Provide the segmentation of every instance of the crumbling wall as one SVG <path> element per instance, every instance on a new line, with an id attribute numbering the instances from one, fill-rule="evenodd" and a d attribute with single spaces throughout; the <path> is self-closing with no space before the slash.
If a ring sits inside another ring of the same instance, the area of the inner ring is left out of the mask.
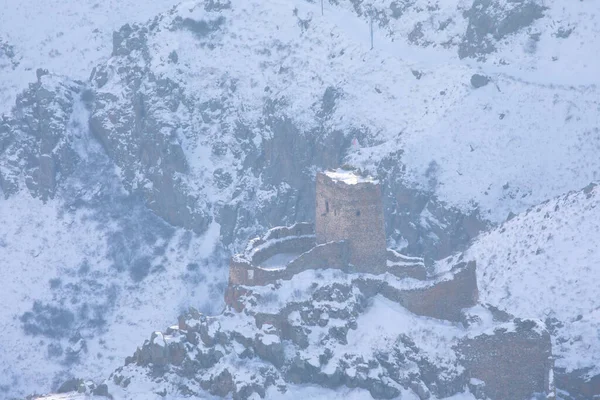
<path id="1" fill-rule="evenodd" d="M 281 279 L 282 274 L 282 270 L 265 270 L 255 266 L 246 260 L 236 260 L 232 259 L 230 266 L 230 275 L 229 286 L 235 285 L 254 286 L 263 286 L 274 282 L 278 279 Z"/>
<path id="2" fill-rule="evenodd" d="M 570 397 L 565 396 L 565 399 L 573 400 L 577 400 L 600 399 L 600 374 L 590 377 L 588 375 L 590 369 L 583 369 L 567 373 L 563 370 L 559 370 L 555 371 L 555 375 L 556 387 L 569 393 Z"/>
<path id="3" fill-rule="evenodd" d="M 314 224 L 306 222 L 298 223 L 288 227 L 282 226 L 272 228 L 263 236 L 249 240 L 248 244 L 243 253 L 247 256 L 260 247 L 269 241 L 285 239 L 286 238 L 310 235 L 314 235 Z"/>
<path id="4" fill-rule="evenodd" d="M 229 273 L 229 285 L 242 285 L 246 284 L 248 278 L 247 275 L 248 275 L 247 271 L 252 268 L 251 263 L 247 260 L 237 257 L 233 257 L 230 262 Z"/>
<path id="5" fill-rule="evenodd" d="M 249 258 L 254 266 L 258 266 L 265 261 L 277 254 L 286 253 L 296 253 L 300 254 L 305 252 L 315 246 L 315 235 L 306 235 L 308 236 L 291 237 L 287 237 L 280 239 L 268 241 L 250 253 Z"/>
<path id="6" fill-rule="evenodd" d="M 314 235 L 314 224 L 306 222 L 300 222 L 288 227 L 284 226 L 276 227 L 269 230 L 264 237 L 264 240 L 283 239 L 281 238 L 297 236 Z"/>
<path id="7" fill-rule="evenodd" d="M 478 292 L 476 274 L 476 266 L 474 261 L 470 261 L 468 264 L 463 262 L 454 267 L 447 275 L 430 284 L 414 289 L 398 289 L 388 284 L 381 288 L 382 295 L 400 304 L 415 314 L 459 322 L 462 318 L 462 309 L 476 305 L 478 298 Z"/>
<path id="8" fill-rule="evenodd" d="M 296 274 L 309 269 L 341 269 L 345 270 L 348 266 L 349 243 L 346 241 L 339 241 L 320 244 L 306 252 L 288 264 L 286 270 L 286 279 L 290 279 Z"/>
<path id="9" fill-rule="evenodd" d="M 257 265 L 239 256 L 233 257 L 230 263 L 229 285 L 262 286 L 272 283 L 279 279 L 289 280 L 295 275 L 303 271 L 310 269 L 324 269 L 328 268 L 341 269 L 345 269 L 348 265 L 348 243 L 344 241 L 339 241 L 318 245 L 301 254 L 284 268 L 279 270 L 264 269 Z M 274 252 L 273 255 L 278 253 L 285 252 L 287 247 L 279 247 L 290 241 L 277 242 L 273 247 L 279 250 Z M 298 242 L 306 238 L 297 238 Z"/>
<path id="10" fill-rule="evenodd" d="M 462 339 L 457 347 L 462 363 L 465 367 L 470 377 L 485 382 L 480 388 L 486 396 L 495 400 L 528 400 L 536 393 L 549 394 L 552 390 L 552 372 L 553 363 L 551 355 L 551 341 L 549 333 L 534 321 L 515 319 L 515 321 L 496 328 L 493 332 L 470 338 Z"/>

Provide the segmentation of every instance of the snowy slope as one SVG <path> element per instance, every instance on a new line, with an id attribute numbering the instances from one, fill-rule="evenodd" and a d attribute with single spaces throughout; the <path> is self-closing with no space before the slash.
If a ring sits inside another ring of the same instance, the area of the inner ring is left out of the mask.
<path id="1" fill-rule="evenodd" d="M 140 250 L 135 257 L 149 257 L 152 270 L 143 283 L 132 279 L 127 271 L 119 272 L 110 257 L 109 245 L 122 230 L 131 228 L 114 222 L 112 227 L 98 227 L 85 212 L 67 213 L 62 205 L 52 202 L 42 206 L 26 195 L 1 202 L 0 222 L 3 228 L 0 237 L 0 258 L 3 262 L 0 278 L 5 289 L 0 293 L 0 327 L 4 335 L 0 348 L 0 391 L 3 397 L 48 392 L 74 374 L 100 380 L 107 372 L 117 367 L 152 329 L 171 322 L 177 314 L 190 305 L 199 306 L 210 312 L 218 312 L 220 307 L 223 276 L 204 267 L 202 271 L 194 271 L 188 265 L 200 262 L 210 255 L 210 246 L 187 233 L 177 232 L 165 242 Z M 152 254 L 158 248 L 165 252 L 161 258 Z M 188 250 L 180 248 L 188 240 Z M 144 233 L 133 227 L 135 235 Z"/>
<path id="2" fill-rule="evenodd" d="M 465 0 L 442 1 L 436 0 L 387 1 L 383 0 L 360 1 L 353 0 L 325 1 L 324 13 L 333 18 L 340 13 L 336 4 L 345 11 L 356 15 L 366 23 L 374 19 L 374 48 L 389 48 L 392 41 L 397 55 L 417 64 L 439 65 L 459 58 L 470 65 L 483 68 L 487 71 L 507 74 L 535 83 L 573 86 L 598 84 L 597 71 L 600 67 L 600 60 L 592 55 L 598 48 L 596 37 L 600 32 L 597 24 L 600 8 L 597 2 L 581 2 L 576 5 L 553 0 L 516 2 L 503 0 L 485 2 Z M 366 43 L 369 39 L 367 29 L 354 31 Z M 472 28 L 479 29 L 483 35 L 472 32 Z"/>
<path id="3" fill-rule="evenodd" d="M 214 49 L 197 49 L 191 34 L 164 29 L 152 38 L 153 70 L 180 82 L 187 82 L 187 89 L 205 98 L 211 98 L 223 79 L 236 80 L 236 92 L 233 98 L 233 105 L 244 109 L 243 121 L 259 118 L 266 88 L 282 97 L 285 104 L 279 111 L 291 116 L 298 126 L 306 130 L 316 127 L 315 111 L 325 87 L 335 87 L 342 94 L 325 129 L 349 131 L 363 128 L 367 131 L 364 146 L 377 145 L 351 158 L 356 162 L 373 163 L 399 148 L 405 150 L 401 161 L 408 166 L 407 180 L 427 188 L 430 177 L 427 172 L 433 161 L 438 165 L 435 191 L 451 204 L 467 209 L 475 202 L 484 215 L 494 221 L 502 221 L 510 211 L 517 212 L 563 192 L 581 187 L 597 178 L 600 164 L 596 155 L 600 145 L 598 130 L 600 104 L 598 88 L 582 79 L 571 86 L 552 82 L 552 75 L 533 81 L 526 80 L 518 67 L 493 68 L 483 64 L 477 68 L 489 73 L 494 83 L 474 92 L 468 83 L 474 68 L 454 57 L 440 57 L 433 62 L 428 49 L 413 49 L 414 59 L 410 59 L 383 38 L 381 47 L 369 52 L 368 43 L 357 41 L 356 32 L 366 31 L 366 25 L 351 14 L 332 9 L 328 12 L 340 14 L 319 16 L 317 7 L 297 3 L 298 17 L 293 16 L 291 3 L 282 2 L 271 4 L 247 4 L 222 13 L 228 20 L 221 35 L 214 38 L 219 45 Z M 209 13 L 196 6 L 193 11 L 179 7 L 178 16 L 200 20 L 217 18 L 221 13 Z M 183 68 L 171 68 L 167 62 L 169 53 L 174 50 L 179 54 Z M 276 48 L 279 42 L 281 51 L 256 54 L 255 49 Z M 415 67 L 425 75 L 418 80 L 411 75 Z M 202 74 L 221 78 L 214 80 L 197 80 Z M 297 26 L 298 19 L 308 21 L 306 30 Z M 590 55 L 574 60 L 586 65 Z M 252 34 L 255 23 L 265 28 Z M 280 26 L 269 21 L 281 21 Z M 259 75 L 249 72 L 261 70 Z"/>
<path id="4" fill-rule="evenodd" d="M 600 234 L 600 187 L 591 185 L 585 189 L 558 197 L 517 216 L 494 230 L 481 236 L 466 252 L 466 256 L 478 262 L 478 281 L 481 301 L 495 305 L 511 313 L 542 319 L 555 326 L 553 350 L 556 356 L 556 366 L 569 371 L 591 367 L 589 376 L 600 374 L 600 288 L 598 281 L 600 274 L 600 250 L 597 245 Z"/>
<path id="5" fill-rule="evenodd" d="M 117 366 L 145 336 L 147 332 L 172 321 L 174 316 L 191 305 L 203 308 L 208 312 L 218 312 L 222 306 L 222 293 L 226 270 L 220 267 L 221 257 L 217 253 L 218 225 L 213 225 L 204 236 L 170 227 L 147 210 L 139 200 L 127 194 L 119 184 L 118 175 L 98 144 L 87 136 L 90 132 L 70 132 L 79 137 L 76 145 L 84 161 L 79 165 L 80 171 L 66 181 L 57 199 L 43 203 L 25 191 L 6 199 L 0 199 L 0 280 L 4 289 L 0 292 L 0 329 L 3 333 L 0 349 L 0 397 L 24 396 L 28 394 L 49 392 L 73 375 L 100 379 Z M 78 130 L 82 125 L 72 124 L 69 130 Z M 82 107 L 76 107 L 77 112 L 86 112 Z"/>
<path id="6" fill-rule="evenodd" d="M 43 68 L 57 74 L 68 76 L 72 79 L 86 80 L 97 63 L 110 56 L 112 47 L 112 32 L 126 23 L 143 22 L 179 2 L 175 0 L 158 0 L 154 1 L 134 0 L 121 1 L 117 0 L 100 1 L 90 0 L 75 1 L 59 0 L 38 1 L 34 0 L 19 1 L 15 0 L 1 0 L 0 5 L 0 71 L 0 115 L 9 111 L 13 106 L 17 94 L 26 88 L 27 84 L 35 80 L 37 68 Z M 11 46 L 10 62 L 2 50 L 3 42 Z"/>

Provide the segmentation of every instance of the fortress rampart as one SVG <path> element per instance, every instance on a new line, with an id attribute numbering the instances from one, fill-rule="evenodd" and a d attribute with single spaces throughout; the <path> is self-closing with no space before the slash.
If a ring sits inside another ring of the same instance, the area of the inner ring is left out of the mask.
<path id="1" fill-rule="evenodd" d="M 309 269 L 319 269 L 330 268 L 347 270 L 348 266 L 349 245 L 347 241 L 334 241 L 317 245 L 315 239 L 313 224 L 302 223 L 287 227 L 277 227 L 269 230 L 263 237 L 251 240 L 244 253 L 233 256 L 230 264 L 229 285 L 263 286 L 281 279 L 290 279 L 296 274 Z M 273 258 L 281 256 L 277 263 L 273 264 Z"/>
<path id="2" fill-rule="evenodd" d="M 345 240 L 316 244 L 308 225 L 303 225 L 299 231 L 296 226 L 285 228 L 275 228 L 267 233 L 261 238 L 253 240 L 245 252 L 232 258 L 230 266 L 230 288 L 226 297 L 226 303 L 239 309 L 243 306 L 237 301 L 240 293 L 249 291 L 254 286 L 262 286 L 274 283 L 278 280 L 287 280 L 304 271 L 318 269 L 337 269 L 349 273 L 354 272 L 349 262 L 350 258 L 349 242 Z M 369 278 L 370 274 L 360 275 L 356 282 L 366 291 L 380 293 L 387 298 L 400 304 L 415 314 L 458 322 L 462 319 L 462 309 L 476 305 L 478 297 L 475 262 L 459 263 L 449 271 L 439 276 L 427 277 L 423 260 L 416 257 L 408 257 L 388 249 L 386 253 L 386 273 L 390 274 L 390 278 Z M 270 257 L 276 257 L 281 254 L 291 254 L 292 256 L 284 259 L 285 263 L 276 267 L 268 266 Z M 243 290 L 231 289 L 238 286 L 247 287 Z M 413 280 L 405 281 L 408 277 Z M 296 232 L 301 236 L 294 236 Z"/>
<path id="3" fill-rule="evenodd" d="M 401 254 L 391 249 L 387 249 L 387 268 L 388 272 L 400 278 L 411 278 L 419 280 L 425 280 L 427 277 L 427 273 L 422 258 L 416 257 L 409 257 Z"/>
<path id="4" fill-rule="evenodd" d="M 476 305 L 478 300 L 478 293 L 475 263 L 472 261 L 468 263 L 463 262 L 456 265 L 451 271 L 422 284 L 415 288 L 397 288 L 390 284 L 385 285 L 381 290 L 382 295 L 398 303 L 415 314 L 458 322 L 462 319 L 462 309 Z"/>

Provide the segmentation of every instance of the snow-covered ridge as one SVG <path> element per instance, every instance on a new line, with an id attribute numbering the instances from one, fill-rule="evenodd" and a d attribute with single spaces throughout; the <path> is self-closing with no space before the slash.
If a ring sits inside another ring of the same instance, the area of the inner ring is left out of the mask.
<path id="1" fill-rule="evenodd" d="M 556 328 L 553 334 L 556 366 L 570 371 L 589 368 L 588 377 L 600 374 L 600 301 L 598 283 L 600 272 L 600 251 L 597 244 L 600 233 L 600 186 L 590 185 L 584 189 L 550 200 L 519 215 L 490 232 L 482 235 L 465 254 L 465 258 L 476 260 L 479 267 L 478 278 L 481 300 L 499 307 L 509 312 L 539 318 Z"/>
<path id="2" fill-rule="evenodd" d="M 8 113 L 13 106 L 17 95 L 36 79 L 36 70 L 41 67 L 59 75 L 63 75 L 75 80 L 86 80 L 97 63 L 110 57 L 111 53 L 113 31 L 117 30 L 125 23 L 144 22 L 180 2 L 180 0 L 161 0 L 149 2 L 142 0 L 109 0 L 100 2 L 93 0 L 83 0 L 75 2 L 64 0 L 49 0 L 41 2 L 33 0 L 23 1 L 1 0 L 0 7 L 3 11 L 0 15 L 0 115 Z"/>

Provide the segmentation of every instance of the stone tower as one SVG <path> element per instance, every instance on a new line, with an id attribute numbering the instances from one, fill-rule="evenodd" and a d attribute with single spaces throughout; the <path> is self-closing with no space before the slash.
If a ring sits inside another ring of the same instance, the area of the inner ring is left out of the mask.
<path id="1" fill-rule="evenodd" d="M 354 271 L 360 272 L 383 273 L 386 269 L 386 242 L 381 191 L 379 183 L 371 178 L 364 178 L 351 171 L 339 170 L 318 173 L 316 179 L 316 240 L 318 245 L 332 241 L 347 240 L 350 248 L 350 262 L 354 267 Z"/>

